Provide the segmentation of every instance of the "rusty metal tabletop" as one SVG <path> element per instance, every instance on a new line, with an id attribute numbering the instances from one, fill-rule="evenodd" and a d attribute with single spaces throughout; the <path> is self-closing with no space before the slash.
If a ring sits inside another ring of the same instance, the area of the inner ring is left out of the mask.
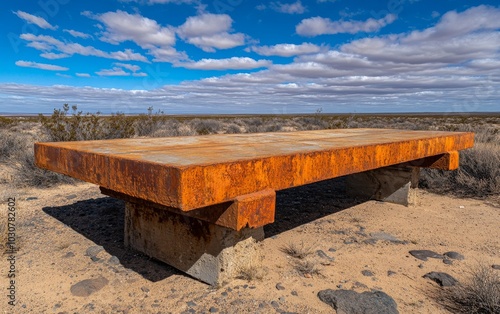
<path id="1" fill-rule="evenodd" d="M 474 134 L 466 132 L 414 131 L 386 129 L 339 129 L 331 130 L 243 134 L 223 134 L 200 136 L 157 138 L 144 138 L 67 142 L 48 142 L 35 144 L 35 161 L 37 166 L 99 185 L 105 188 L 167 206 L 175 207 L 186 211 L 231 200 L 235 197 L 267 189 L 279 190 L 341 176 L 469 148 L 473 146 Z"/>

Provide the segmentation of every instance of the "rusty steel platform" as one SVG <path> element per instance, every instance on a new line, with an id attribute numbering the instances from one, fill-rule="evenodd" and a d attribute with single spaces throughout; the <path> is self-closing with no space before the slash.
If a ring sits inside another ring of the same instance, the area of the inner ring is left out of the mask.
<path id="1" fill-rule="evenodd" d="M 340 129 L 291 132 L 248 134 L 227 134 L 183 137 L 126 139 L 70 142 L 35 143 L 35 158 L 37 166 L 99 185 L 110 194 L 121 195 L 176 209 L 181 213 L 236 200 L 249 204 L 263 192 L 267 197 L 276 191 L 341 176 L 403 163 L 410 166 L 429 167 L 451 170 L 458 167 L 458 151 L 472 147 L 475 134 L 466 132 L 414 131 L 383 129 Z M 238 226 L 247 222 L 237 222 Z"/>

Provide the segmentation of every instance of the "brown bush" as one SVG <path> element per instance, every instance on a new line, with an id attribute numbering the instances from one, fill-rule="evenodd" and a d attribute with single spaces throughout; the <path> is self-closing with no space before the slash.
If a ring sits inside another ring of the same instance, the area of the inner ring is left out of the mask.
<path id="1" fill-rule="evenodd" d="M 470 271 L 465 281 L 454 286 L 443 289 L 437 292 L 437 296 L 441 304 L 448 310 L 453 313 L 459 313 L 496 314 L 500 313 L 500 276 L 497 271 L 486 265 L 480 265 Z"/>

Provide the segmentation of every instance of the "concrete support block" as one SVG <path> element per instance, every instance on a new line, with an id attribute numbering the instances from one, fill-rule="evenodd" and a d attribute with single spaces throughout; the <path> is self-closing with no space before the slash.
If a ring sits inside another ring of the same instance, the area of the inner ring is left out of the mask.
<path id="1" fill-rule="evenodd" d="M 126 201 L 125 220 L 125 245 L 137 250 L 166 263 L 186 273 L 199 280 L 212 285 L 221 285 L 235 278 L 245 268 L 262 266 L 262 254 L 259 241 L 264 239 L 263 227 L 251 229 L 247 228 L 237 231 L 194 218 L 147 206 Z"/>
<path id="2" fill-rule="evenodd" d="M 419 168 L 413 167 L 391 166 L 346 176 L 347 192 L 351 196 L 399 204 L 407 206 L 416 202 L 416 189 L 418 185 Z"/>

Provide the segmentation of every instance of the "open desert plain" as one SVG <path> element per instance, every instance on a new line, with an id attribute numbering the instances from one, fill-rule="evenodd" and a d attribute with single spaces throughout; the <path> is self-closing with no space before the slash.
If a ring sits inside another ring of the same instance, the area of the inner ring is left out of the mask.
<path id="1" fill-rule="evenodd" d="M 363 306 L 374 311 L 359 312 L 343 310 L 319 298 L 318 293 L 327 289 L 353 291 L 368 296 L 383 293 L 384 301 L 393 313 L 500 313 L 500 116 L 496 115 L 426 116 L 365 115 L 337 116 L 319 114 L 306 116 L 172 117 L 154 113 L 133 117 L 120 116 L 98 117 L 99 123 L 91 123 L 91 117 L 79 119 L 63 109 L 60 115 L 47 116 L 43 119 L 22 117 L 2 118 L 0 133 L 0 232 L 2 257 L 0 263 L 0 313 L 367 313 L 377 313 L 375 301 L 346 299 L 347 307 Z M 276 222 L 265 226 L 265 239 L 259 244 L 264 255 L 262 267 L 243 270 L 238 278 L 224 285 L 215 287 L 203 283 L 165 264 L 124 246 L 124 202 L 101 194 L 98 186 L 38 169 L 33 165 L 33 142 L 126 137 L 192 136 L 222 133 L 251 133 L 360 127 L 460 131 L 476 132 L 475 147 L 461 153 L 461 168 L 455 171 L 422 170 L 416 203 L 406 206 L 349 197 L 345 190 L 344 177 L 277 192 Z M 432 280 L 425 275 L 433 272 L 450 275 Z"/>

